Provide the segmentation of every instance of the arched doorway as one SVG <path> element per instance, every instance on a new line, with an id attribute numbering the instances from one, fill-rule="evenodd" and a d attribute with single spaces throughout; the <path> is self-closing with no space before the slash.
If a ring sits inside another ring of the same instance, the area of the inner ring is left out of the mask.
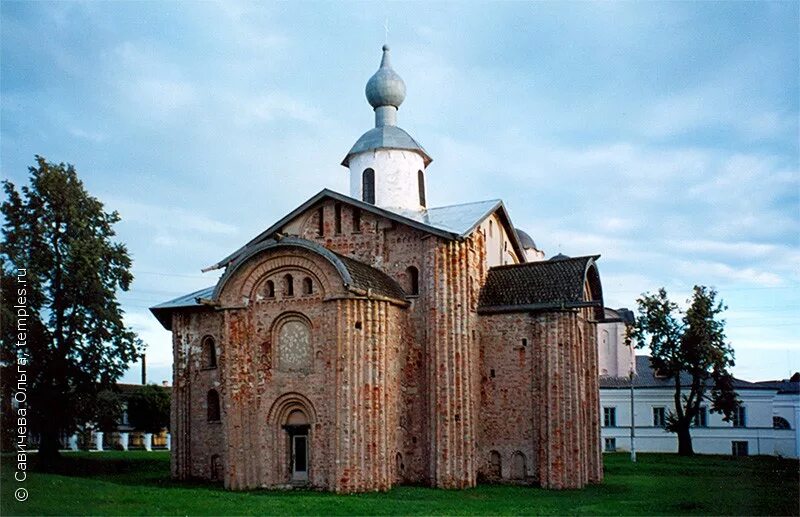
<path id="1" fill-rule="evenodd" d="M 289 469 L 291 473 L 291 481 L 294 483 L 304 483 L 308 482 L 309 461 L 309 434 L 310 424 L 307 416 L 301 409 L 294 409 L 289 414 L 283 427 L 286 432 L 289 442 L 288 446 L 289 456 Z"/>
<path id="2" fill-rule="evenodd" d="M 300 393 L 291 392 L 281 395 L 272 405 L 268 414 L 269 433 L 272 435 L 271 442 L 274 448 L 269 460 L 275 476 L 272 483 L 281 484 L 306 485 L 315 483 L 314 459 L 317 455 L 315 433 L 316 413 L 310 400 Z"/>

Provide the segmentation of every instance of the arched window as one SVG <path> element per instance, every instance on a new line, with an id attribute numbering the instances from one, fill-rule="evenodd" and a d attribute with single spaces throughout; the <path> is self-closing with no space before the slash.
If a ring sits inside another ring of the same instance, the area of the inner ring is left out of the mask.
<path id="1" fill-rule="evenodd" d="M 791 429 L 791 426 L 788 420 L 782 417 L 778 416 L 773 416 L 773 428 L 778 429 Z"/>
<path id="2" fill-rule="evenodd" d="M 206 368 L 217 368 L 217 356 L 215 342 L 214 338 L 211 336 L 205 336 L 202 341 L 202 346 L 203 362 Z"/>
<path id="3" fill-rule="evenodd" d="M 268 298 L 274 298 L 275 296 L 275 285 L 273 281 L 269 279 L 266 283 L 265 292 L 265 296 Z"/>
<path id="4" fill-rule="evenodd" d="M 309 295 L 313 294 L 313 283 L 311 279 L 311 278 L 306 277 L 303 281 L 303 292 L 305 295 Z"/>
<path id="5" fill-rule="evenodd" d="M 417 267 L 411 266 L 407 268 L 406 273 L 408 278 L 408 282 L 407 286 L 409 295 L 419 295 L 419 273 Z"/>
<path id="6" fill-rule="evenodd" d="M 362 178 L 362 200 L 367 203 L 375 204 L 375 173 L 372 168 L 368 168 L 363 171 Z"/>
<path id="7" fill-rule="evenodd" d="M 287 317 L 277 329 L 278 359 L 279 368 L 283 370 L 296 371 L 300 371 L 308 369 L 311 365 L 312 353 L 312 347 L 310 329 L 307 323 L 299 316 L 296 315 Z"/>
<path id="8" fill-rule="evenodd" d="M 294 291 L 293 278 L 291 274 L 284 275 L 284 294 L 287 296 L 294 296 Z"/>
<path id="9" fill-rule="evenodd" d="M 424 182 L 424 173 L 421 169 L 418 172 L 418 182 L 419 202 L 422 207 L 426 207 L 425 185 Z"/>
<path id="10" fill-rule="evenodd" d="M 207 420 L 210 422 L 215 422 L 220 421 L 220 414 L 221 416 L 219 395 L 217 391 L 212 389 L 208 391 L 207 396 Z"/>

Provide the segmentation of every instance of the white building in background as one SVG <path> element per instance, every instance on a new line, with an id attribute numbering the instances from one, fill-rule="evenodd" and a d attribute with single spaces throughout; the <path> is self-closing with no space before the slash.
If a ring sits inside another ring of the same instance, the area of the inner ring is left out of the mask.
<path id="1" fill-rule="evenodd" d="M 625 345 L 625 325 L 632 322 L 633 314 L 626 309 L 612 310 L 606 308 L 606 321 L 598 326 L 598 345 L 600 377 L 601 428 L 602 442 L 606 451 L 631 451 L 631 397 L 630 372 L 633 370 L 635 443 L 638 452 L 677 452 L 678 446 L 677 435 L 664 430 L 667 415 L 674 407 L 674 380 L 657 375 L 651 365 L 649 356 L 635 356 L 631 347 Z M 724 422 L 721 415 L 705 407 L 696 420 L 692 433 L 694 452 L 703 454 L 776 455 L 798 458 L 800 452 L 800 374 L 795 374 L 790 380 L 753 382 L 736 379 L 734 385 L 742 405 L 732 422 Z M 689 376 L 682 383 L 688 386 Z"/>

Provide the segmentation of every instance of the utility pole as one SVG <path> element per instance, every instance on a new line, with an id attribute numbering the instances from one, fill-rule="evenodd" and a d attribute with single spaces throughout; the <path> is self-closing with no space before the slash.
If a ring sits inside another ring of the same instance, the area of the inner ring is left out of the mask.
<path id="1" fill-rule="evenodd" d="M 631 446 L 630 448 L 631 462 L 636 463 L 635 433 L 634 404 L 634 393 L 635 395 L 634 386 L 634 372 L 632 368 L 629 373 L 630 393 L 630 436 Z"/>

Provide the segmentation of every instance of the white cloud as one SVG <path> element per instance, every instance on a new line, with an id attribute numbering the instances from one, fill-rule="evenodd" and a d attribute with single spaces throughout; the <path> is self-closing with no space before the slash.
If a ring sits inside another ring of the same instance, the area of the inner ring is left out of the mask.
<path id="1" fill-rule="evenodd" d="M 123 222 L 131 222 L 162 230 L 169 230 L 183 235 L 196 233 L 229 235 L 236 234 L 238 230 L 235 226 L 215 220 L 204 215 L 199 211 L 191 211 L 181 208 L 155 205 L 111 197 L 106 197 L 105 202 L 108 207 L 120 212 Z M 172 243 L 172 237 L 162 233 L 162 241 L 166 244 Z"/>
<path id="2" fill-rule="evenodd" d="M 69 127 L 68 130 L 69 134 L 81 139 L 87 140 L 96 143 L 100 143 L 106 140 L 106 135 L 102 133 L 98 132 L 86 131 L 77 127 Z"/>

